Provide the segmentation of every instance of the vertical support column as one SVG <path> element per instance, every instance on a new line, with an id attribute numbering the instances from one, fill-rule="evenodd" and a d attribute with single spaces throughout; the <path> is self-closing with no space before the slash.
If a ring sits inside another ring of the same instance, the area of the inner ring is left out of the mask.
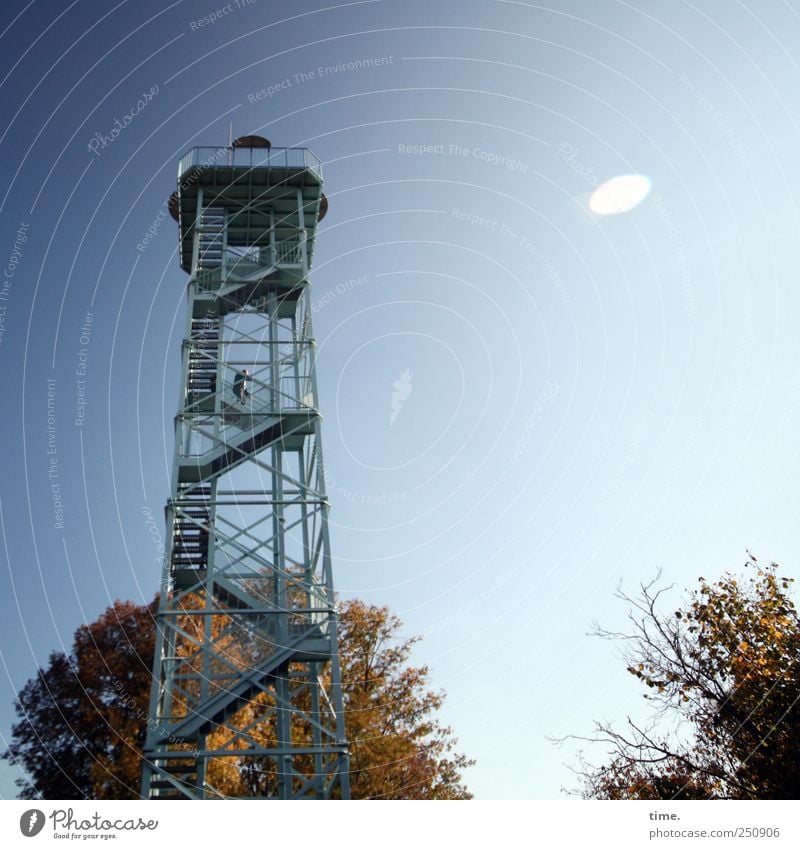
<path id="1" fill-rule="evenodd" d="M 287 567 L 285 555 L 285 523 L 283 501 L 283 449 L 280 440 L 272 445 L 271 453 L 272 461 L 271 485 L 274 552 L 274 587 L 277 616 L 275 641 L 278 647 L 286 645 L 290 638 L 287 586 L 286 579 Z M 279 753 L 277 762 L 279 796 L 282 800 L 291 798 L 292 792 L 291 729 L 291 700 L 288 662 L 279 668 L 275 677 L 276 719 L 277 740 Z M 280 387 L 280 331 L 278 311 L 279 303 L 276 289 L 270 289 L 268 296 L 268 351 L 272 412 L 279 415 L 282 402 Z"/>
<path id="2" fill-rule="evenodd" d="M 321 509 L 322 567 L 326 598 L 332 612 L 328 626 L 331 643 L 331 691 L 332 702 L 336 707 L 336 738 L 339 745 L 346 746 L 346 735 L 338 641 L 338 615 L 335 610 L 335 603 L 331 559 L 330 555 L 329 516 L 330 505 L 326 495 Z M 350 799 L 349 776 L 349 755 L 346 749 L 340 756 L 339 776 L 342 799 Z M 326 492 L 324 477 L 324 459 L 322 453 L 321 422 L 318 418 L 315 423 L 315 450 L 317 454 L 317 466 L 320 477 L 320 491 Z M 310 363 L 310 375 L 311 391 L 316 402 L 317 397 L 316 358 L 312 351 Z M 309 337 L 314 338 L 310 310 L 307 316 Z"/>
<path id="3" fill-rule="evenodd" d="M 305 225 L 305 209 L 302 189 L 298 186 L 297 193 L 298 215 L 298 247 L 301 259 L 303 280 L 306 280 L 309 273 L 309 268 L 307 246 L 307 233 Z"/>
<path id="4" fill-rule="evenodd" d="M 269 266 L 275 266 L 278 260 L 276 248 L 275 221 L 274 210 L 270 210 L 269 216 L 270 224 L 269 236 L 270 256 Z"/>

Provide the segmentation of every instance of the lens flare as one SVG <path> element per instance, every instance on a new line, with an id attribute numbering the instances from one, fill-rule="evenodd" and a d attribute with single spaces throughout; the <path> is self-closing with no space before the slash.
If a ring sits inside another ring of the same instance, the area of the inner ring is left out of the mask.
<path id="1" fill-rule="evenodd" d="M 651 182 L 649 178 L 643 175 L 632 174 L 617 176 L 600 185 L 592 194 L 589 203 L 590 210 L 599 215 L 613 215 L 629 211 L 639 204 L 649 193 L 651 186 Z"/>

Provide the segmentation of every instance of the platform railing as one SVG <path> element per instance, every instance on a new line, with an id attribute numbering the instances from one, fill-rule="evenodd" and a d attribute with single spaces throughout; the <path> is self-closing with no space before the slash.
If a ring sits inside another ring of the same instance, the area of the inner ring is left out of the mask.
<path id="1" fill-rule="evenodd" d="M 258 431 L 270 424 L 268 419 L 287 414 L 303 414 L 310 415 L 317 412 L 314 406 L 313 385 L 310 373 L 301 373 L 297 375 L 281 376 L 278 389 L 260 380 L 257 375 L 248 375 L 248 392 L 243 405 L 236 397 L 233 381 L 224 380 L 222 389 L 223 399 L 223 409 L 219 412 L 195 412 L 189 404 L 184 413 L 176 418 L 176 439 L 180 449 L 180 460 L 198 462 L 211 457 L 251 437 Z"/>
<path id="2" fill-rule="evenodd" d="M 255 274 L 260 270 L 267 270 L 277 268 L 298 268 L 303 270 L 304 276 L 307 272 L 307 235 L 305 230 L 298 229 L 297 235 L 278 241 L 264 247 L 230 247 L 223 251 L 218 251 L 211 260 L 201 254 L 198 258 L 198 266 L 196 279 L 201 288 L 209 288 L 209 284 L 213 284 L 212 289 L 227 277 L 231 277 L 231 282 L 236 283 L 235 278 Z"/>
<path id="3" fill-rule="evenodd" d="M 308 170 L 322 180 L 322 167 L 321 160 L 307 148 L 252 148 L 206 147 L 194 147 L 184 155 L 179 162 L 178 179 L 191 169 L 197 167 L 204 168 L 234 166 L 239 167 L 268 168 L 279 170 Z"/>

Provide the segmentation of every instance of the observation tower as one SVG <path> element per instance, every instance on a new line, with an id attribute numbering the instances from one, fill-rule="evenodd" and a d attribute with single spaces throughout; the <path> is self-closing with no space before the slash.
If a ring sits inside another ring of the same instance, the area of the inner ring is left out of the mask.
<path id="1" fill-rule="evenodd" d="M 179 162 L 178 189 L 169 200 L 170 211 L 179 224 L 180 264 L 189 275 L 188 306 L 170 496 L 166 509 L 168 543 L 159 605 L 152 688 L 141 791 L 146 798 L 349 798 L 349 784 L 330 552 L 309 279 L 318 222 L 327 211 L 320 160 L 306 148 L 275 148 L 259 136 L 245 136 L 222 148 L 193 148 Z"/>

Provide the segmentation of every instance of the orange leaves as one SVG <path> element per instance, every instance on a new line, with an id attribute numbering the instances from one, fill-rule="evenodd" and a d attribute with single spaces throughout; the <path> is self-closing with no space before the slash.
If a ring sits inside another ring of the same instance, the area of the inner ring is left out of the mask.
<path id="1" fill-rule="evenodd" d="M 636 629 L 621 638 L 627 641 L 626 669 L 640 680 L 647 691 L 645 698 L 659 705 L 651 727 L 636 726 L 629 721 L 625 734 L 606 724 L 597 724 L 603 742 L 611 742 L 615 751 L 611 763 L 584 773 L 590 798 L 800 798 L 800 621 L 794 601 L 787 591 L 792 581 L 776 574 L 776 564 L 753 567 L 742 578 L 727 574 L 712 584 L 702 578 L 685 606 L 671 614 L 659 614 L 656 603 L 661 592 L 646 584 L 638 598 L 622 597 L 634 605 Z"/>
<path id="2" fill-rule="evenodd" d="M 402 623 L 388 608 L 369 605 L 355 599 L 342 605 L 340 621 L 340 654 L 346 723 L 351 752 L 351 794 L 353 798 L 414 799 L 447 799 L 472 798 L 462 782 L 460 771 L 472 762 L 452 751 L 456 742 L 450 730 L 441 726 L 435 715 L 443 700 L 443 694 L 428 690 L 428 668 L 408 666 L 411 648 L 418 638 L 401 638 Z"/>

